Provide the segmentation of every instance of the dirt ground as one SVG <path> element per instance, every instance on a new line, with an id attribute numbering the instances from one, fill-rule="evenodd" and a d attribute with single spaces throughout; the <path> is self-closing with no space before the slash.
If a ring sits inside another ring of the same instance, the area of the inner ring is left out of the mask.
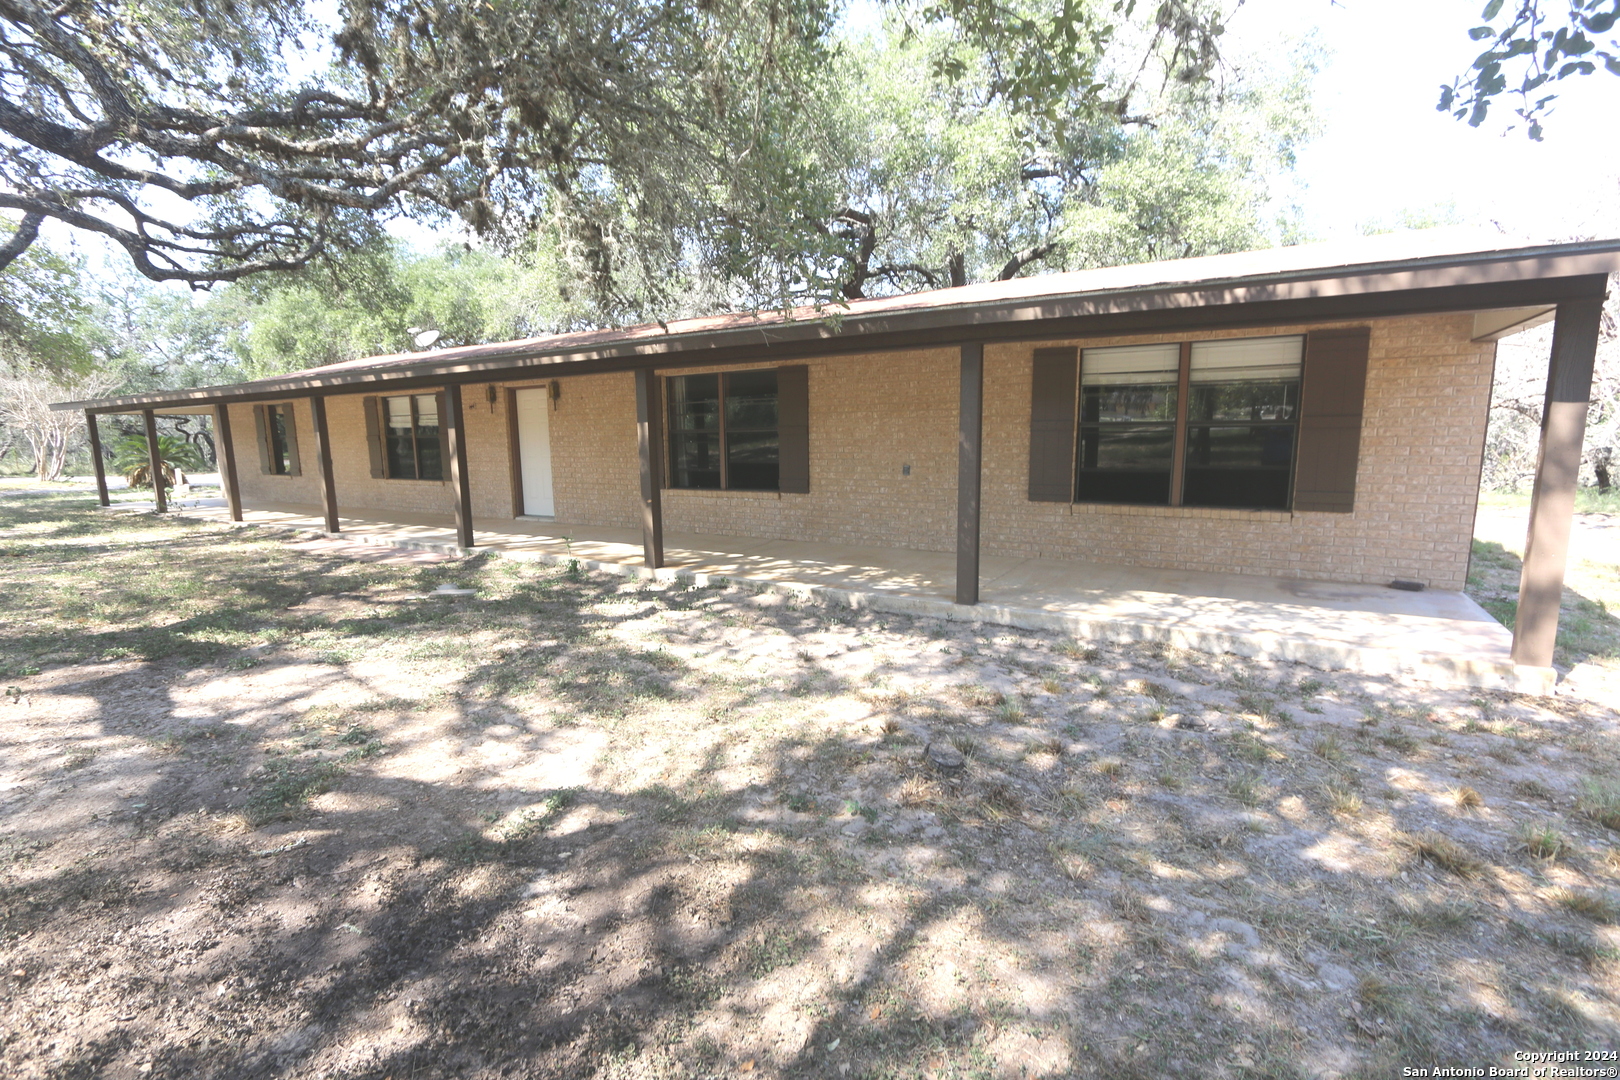
<path id="1" fill-rule="evenodd" d="M 1515 1052 L 1620 1050 L 1620 745 L 1612 703 L 1452 691 L 1150 647 L 1095 648 L 1049 635 L 810 606 L 737 588 L 662 587 L 492 559 L 362 562 L 328 546 L 174 520 L 93 512 L 82 495 L 27 494 L 0 505 L 0 1076 L 426 1079 L 432 1077 L 1391 1077 L 1406 1067 L 1512 1065 Z"/>

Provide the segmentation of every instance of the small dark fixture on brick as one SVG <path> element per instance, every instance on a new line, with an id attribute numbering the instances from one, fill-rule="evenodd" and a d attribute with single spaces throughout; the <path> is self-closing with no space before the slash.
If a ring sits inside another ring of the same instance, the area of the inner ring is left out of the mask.
<path id="1" fill-rule="evenodd" d="M 911 464 L 906 464 L 902 466 L 902 475 L 909 477 L 911 474 Z"/>
<path id="2" fill-rule="evenodd" d="M 1403 591 L 1419 592 L 1424 591 L 1425 585 L 1420 582 L 1402 579 L 1395 579 L 1388 584 L 1390 588 Z"/>

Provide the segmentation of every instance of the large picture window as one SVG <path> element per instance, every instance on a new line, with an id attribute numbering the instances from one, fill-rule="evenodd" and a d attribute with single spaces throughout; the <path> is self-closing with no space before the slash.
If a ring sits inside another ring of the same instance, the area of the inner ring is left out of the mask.
<path id="1" fill-rule="evenodd" d="M 1083 355 L 1077 440 L 1076 501 L 1127 503 L 1165 503 L 1169 500 L 1178 402 L 1179 346 L 1172 344 L 1086 350 Z"/>
<path id="2" fill-rule="evenodd" d="M 443 480 L 441 439 L 437 397 L 431 394 L 381 398 L 384 418 L 384 440 L 387 477 L 432 480 Z"/>
<path id="3" fill-rule="evenodd" d="M 780 450 L 778 372 L 773 369 L 671 377 L 668 381 L 668 420 L 671 487 L 679 488 L 776 491 L 780 485 Z"/>
<path id="4" fill-rule="evenodd" d="M 1184 505 L 1236 508 L 1287 508 L 1296 437 L 1303 349 L 1302 336 L 1193 343 L 1190 358 Z"/>
<path id="5" fill-rule="evenodd" d="M 1081 355 L 1075 448 L 1074 501 L 1259 509 L 1288 507 L 1297 436 L 1304 337 L 1288 336 L 1089 349 Z"/>

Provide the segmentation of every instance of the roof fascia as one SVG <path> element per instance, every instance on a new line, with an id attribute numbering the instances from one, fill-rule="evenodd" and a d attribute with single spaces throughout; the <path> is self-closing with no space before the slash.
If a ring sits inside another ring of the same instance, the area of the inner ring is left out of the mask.
<path id="1" fill-rule="evenodd" d="M 466 356 L 371 368 L 357 367 L 315 376 L 58 404 L 52 409 L 81 409 L 95 413 L 131 411 L 165 405 L 268 401 L 323 394 L 350 394 L 496 380 L 503 376 L 547 378 L 651 368 L 733 364 L 939 347 L 943 345 L 1087 337 L 1111 337 L 1542 305 L 1606 295 L 1610 256 L 1584 255 L 1544 256 L 1491 265 L 1501 273 L 1481 281 L 1481 266 L 1469 265 L 1285 282 L 1246 282 L 1239 286 L 1181 287 L 1107 294 L 1057 295 L 978 305 L 906 309 L 845 318 L 837 325 L 817 319 L 612 342 L 574 350 L 482 348 Z"/>

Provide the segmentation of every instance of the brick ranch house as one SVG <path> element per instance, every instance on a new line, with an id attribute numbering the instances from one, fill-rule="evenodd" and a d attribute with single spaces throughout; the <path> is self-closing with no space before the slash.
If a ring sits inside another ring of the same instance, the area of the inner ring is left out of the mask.
<path id="1" fill-rule="evenodd" d="M 1593 362 L 1608 275 L 1620 268 L 1620 241 L 1511 246 L 1425 233 L 1059 274 L 849 303 L 847 308 L 716 317 L 356 360 L 249 383 L 61 404 L 86 413 L 94 446 L 98 413 L 143 412 L 149 434 L 157 413 L 212 413 L 230 517 L 270 504 L 318 507 L 329 533 L 340 529 L 338 513 L 428 512 L 453 517 L 461 547 L 473 546 L 473 517 L 640 529 L 645 566 L 663 565 L 663 530 L 956 553 L 955 603 L 978 603 L 981 554 L 1376 585 L 1399 582 L 1460 591 L 1467 574 L 1497 338 L 1555 318 L 1546 415 L 1511 659 L 1523 668 L 1550 669 Z"/>

